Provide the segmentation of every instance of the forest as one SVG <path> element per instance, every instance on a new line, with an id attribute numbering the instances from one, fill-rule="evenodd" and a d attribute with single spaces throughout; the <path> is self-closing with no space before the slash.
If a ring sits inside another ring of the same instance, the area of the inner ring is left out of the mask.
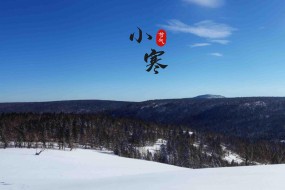
<path id="1" fill-rule="evenodd" d="M 276 164 L 285 163 L 285 144 L 279 141 L 259 140 L 252 140 L 244 138 L 190 129 L 189 127 L 174 125 L 166 125 L 134 119 L 113 117 L 105 113 L 98 114 L 52 113 L 2 113 L 0 116 L 0 148 L 13 148 L 11 147 L 26 148 L 50 149 L 71 150 L 81 148 L 113 151 L 114 154 L 125 157 L 148 160 L 158 162 L 189 168 L 225 167 L 243 165 L 268 164 Z M 154 152 L 148 151 L 140 151 L 140 147 L 151 146 L 159 139 L 164 139 L 166 143 L 161 145 L 159 151 Z M 224 159 L 227 153 L 223 147 L 239 155 L 243 158 L 242 162 L 228 161 Z"/>

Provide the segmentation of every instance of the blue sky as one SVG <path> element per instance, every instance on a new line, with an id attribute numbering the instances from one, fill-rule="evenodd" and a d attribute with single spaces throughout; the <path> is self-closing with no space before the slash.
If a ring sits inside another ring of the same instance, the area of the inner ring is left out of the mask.
<path id="1" fill-rule="evenodd" d="M 10 0 L 0 2 L 0 102 L 41 101 L 81 99 L 104 99 L 138 101 L 152 99 L 192 97 L 201 94 L 219 94 L 230 97 L 251 96 L 285 96 L 285 1 L 281 0 L 262 1 L 258 0 L 173 0 L 155 1 L 147 0 L 143 1 L 123 0 L 119 1 L 67 0 Z M 141 44 L 129 41 L 129 35 L 137 30 L 137 26 L 154 37 L 159 29 L 165 29 L 168 35 L 167 44 L 163 47 L 158 47 L 154 40 L 148 41 L 145 35 Z M 143 59 L 145 53 L 150 53 L 152 48 L 165 51 L 161 63 L 169 65 L 165 70 L 160 69 L 158 75 L 146 72 L 146 64 Z"/>

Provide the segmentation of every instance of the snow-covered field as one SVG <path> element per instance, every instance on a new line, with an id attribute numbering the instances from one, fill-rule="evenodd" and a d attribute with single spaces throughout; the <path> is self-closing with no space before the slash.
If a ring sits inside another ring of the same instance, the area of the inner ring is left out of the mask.
<path id="1" fill-rule="evenodd" d="M 95 190 L 110 190 L 114 189 L 119 190 L 171 190 L 175 189 L 182 190 L 208 190 L 276 190 L 280 190 L 285 188 L 285 182 L 283 179 L 285 175 L 285 165 L 243 167 L 194 170 L 146 161 L 124 158 L 105 153 L 101 153 L 93 150 L 82 150 L 78 149 L 73 151 L 46 150 L 39 156 L 35 156 L 35 149 L 0 149 L 0 189 L 3 190 Z"/>

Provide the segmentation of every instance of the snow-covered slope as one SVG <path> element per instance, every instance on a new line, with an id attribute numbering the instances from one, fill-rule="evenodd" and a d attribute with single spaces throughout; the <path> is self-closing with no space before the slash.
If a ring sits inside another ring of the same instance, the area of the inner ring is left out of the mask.
<path id="1" fill-rule="evenodd" d="M 69 151 L 47 150 L 43 152 L 40 156 L 35 156 L 35 150 L 31 149 L 0 149 L 0 190 L 90 190 L 110 190 L 114 189 L 119 190 L 143 190 L 147 189 L 164 190 L 176 189 L 181 190 L 204 190 L 208 189 L 215 190 L 263 190 L 267 189 L 274 190 L 284 189 L 285 185 L 283 178 L 285 174 L 285 165 L 245 167 L 195 170 L 183 168 L 146 161 L 124 158 L 109 154 L 97 152 L 93 150 L 79 150 Z"/>

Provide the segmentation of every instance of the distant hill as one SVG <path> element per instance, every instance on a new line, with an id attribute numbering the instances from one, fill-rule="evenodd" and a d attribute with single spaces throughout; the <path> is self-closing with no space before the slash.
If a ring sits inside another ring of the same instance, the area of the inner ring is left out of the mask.
<path id="1" fill-rule="evenodd" d="M 253 139 L 258 138 L 276 139 L 285 140 L 285 98 L 263 97 L 253 97 L 251 98 L 195 98 L 177 99 L 155 100 L 140 102 L 125 102 L 115 101 L 93 100 L 71 101 L 46 102 L 38 103 L 4 103 L 0 104 L 0 113 L 23 112 L 29 112 L 44 113 L 49 112 L 82 113 L 91 113 L 106 112 L 115 117 L 126 117 L 133 118 L 165 124 L 184 125 L 197 130 L 204 131 L 211 131 L 241 137 L 245 137 Z"/>
<path id="2" fill-rule="evenodd" d="M 225 97 L 220 95 L 216 95 L 206 94 L 207 95 L 202 95 L 194 97 L 194 98 L 199 99 L 210 99 L 223 98 L 227 98 Z"/>
<path id="3" fill-rule="evenodd" d="M 109 110 L 117 109 L 127 105 L 129 102 L 118 101 L 98 100 L 73 100 L 71 101 L 65 101 L 43 102 L 39 102 L 17 103 L 0 103 L 0 113 L 5 113 L 18 112 L 22 113 L 24 112 L 47 113 L 51 112 L 52 113 L 57 113 L 61 112 L 68 113 L 95 113 L 104 111 Z"/>

